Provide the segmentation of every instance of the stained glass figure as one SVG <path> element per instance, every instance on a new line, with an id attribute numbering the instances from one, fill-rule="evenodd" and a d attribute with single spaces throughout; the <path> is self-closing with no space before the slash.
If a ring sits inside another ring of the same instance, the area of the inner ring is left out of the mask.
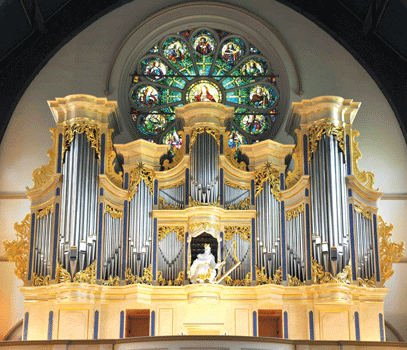
<path id="1" fill-rule="evenodd" d="M 185 29 L 164 38 L 144 54 L 137 65 L 129 89 L 129 98 L 133 120 L 139 136 L 152 141 L 171 145 L 172 155 L 175 149 L 181 147 L 182 142 L 177 131 L 175 113 L 175 107 L 197 102 L 212 102 L 223 103 L 234 108 L 235 115 L 231 122 L 231 136 L 228 144 L 234 149 L 244 143 L 249 143 L 269 137 L 278 117 L 278 81 L 273 73 L 269 62 L 256 47 L 238 35 L 218 29 L 197 28 L 199 29 Z"/>
<path id="2" fill-rule="evenodd" d="M 239 61 L 242 56 L 243 56 L 245 51 L 244 44 L 242 40 L 237 38 L 232 38 L 224 43 L 221 50 L 221 56 L 224 61 L 233 64 Z"/>
<path id="3" fill-rule="evenodd" d="M 221 102 L 221 94 L 219 88 L 213 83 L 207 80 L 201 80 L 191 86 L 187 93 L 187 102 Z"/>

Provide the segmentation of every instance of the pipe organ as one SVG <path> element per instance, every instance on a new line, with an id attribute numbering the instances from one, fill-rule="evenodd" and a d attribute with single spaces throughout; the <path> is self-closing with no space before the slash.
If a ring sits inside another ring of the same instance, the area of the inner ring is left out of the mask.
<path id="1" fill-rule="evenodd" d="M 373 188 L 372 175 L 358 170 L 356 155 L 358 151 L 352 124 L 360 104 L 338 97 L 326 96 L 293 104 L 286 131 L 295 138 L 295 145 L 284 145 L 268 140 L 248 145 L 229 145 L 231 130 L 226 129 L 234 109 L 215 102 L 195 102 L 175 109 L 184 129 L 177 132 L 183 146 L 173 148 L 172 162 L 164 157 L 169 147 L 140 139 L 127 144 L 114 144 L 108 120 L 116 114 L 116 103 L 86 95 L 72 95 L 48 103 L 58 126 L 52 131 L 54 144 L 49 153 L 51 159 L 49 164 L 34 172 L 34 187 L 26 192 L 31 201 L 29 258 L 26 285 L 21 289 L 27 300 L 26 311 L 35 314 L 47 308 L 55 313 L 64 306 L 58 302 L 48 304 L 35 296 L 39 293 L 52 301 L 63 287 L 72 309 L 86 309 L 87 328 L 91 323 L 91 310 L 113 316 L 112 329 L 100 328 L 100 337 L 119 337 L 114 327 L 123 327 L 119 310 L 146 308 L 152 309 L 151 334 L 179 334 L 195 327 L 204 331 L 243 335 L 241 329 L 248 329 L 255 336 L 256 318 L 227 318 L 229 307 L 239 310 L 283 309 L 286 337 L 309 338 L 308 312 L 312 311 L 319 333 L 312 331 L 317 339 L 325 339 L 322 323 L 327 310 L 341 309 L 348 320 L 347 331 L 338 330 L 339 339 L 355 339 L 353 313 L 363 314 L 357 322 L 365 340 L 380 340 L 380 326 L 371 327 L 367 322 L 383 313 L 384 279 L 381 260 L 388 259 L 380 249 L 377 202 L 382 194 Z M 210 238 L 206 245 L 215 245 L 213 261 L 221 263 L 214 282 L 190 284 L 191 251 L 201 250 L 206 236 Z M 31 339 L 41 339 L 42 330 L 31 325 Z M 247 322 L 247 327 L 235 327 L 236 322 Z M 74 293 L 84 293 L 82 302 Z M 152 321 L 157 312 L 159 323 Z M 246 157 L 236 157 L 237 150 Z M 102 293 L 102 301 L 95 297 Z M 291 161 L 291 172 L 286 168 Z"/>

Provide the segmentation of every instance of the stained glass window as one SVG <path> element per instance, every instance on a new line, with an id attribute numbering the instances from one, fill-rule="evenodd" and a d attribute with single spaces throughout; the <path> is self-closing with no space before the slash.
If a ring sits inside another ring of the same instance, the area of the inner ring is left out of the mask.
<path id="1" fill-rule="evenodd" d="M 183 30 L 163 38 L 149 49 L 137 64 L 129 94 L 133 120 L 139 136 L 153 142 L 171 145 L 171 151 L 182 146 L 182 140 L 178 132 L 175 114 L 175 107 L 195 102 L 218 102 L 234 108 L 234 117 L 230 124 L 230 133 L 229 146 L 233 148 L 242 144 L 249 144 L 269 137 L 271 128 L 279 117 L 278 112 L 279 93 L 277 88 L 276 77 L 267 58 L 248 40 L 242 36 L 218 29 L 199 28 Z"/>

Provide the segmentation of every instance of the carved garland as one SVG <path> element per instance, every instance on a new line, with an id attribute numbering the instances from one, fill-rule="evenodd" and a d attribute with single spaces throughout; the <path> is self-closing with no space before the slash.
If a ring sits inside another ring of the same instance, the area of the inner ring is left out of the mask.
<path id="1" fill-rule="evenodd" d="M 96 272 L 97 260 L 95 259 L 92 263 L 92 264 L 88 266 L 85 270 L 77 272 L 74 277 L 73 282 L 86 283 L 91 284 L 95 284 L 96 282 Z"/>
<path id="2" fill-rule="evenodd" d="M 160 286 L 182 286 L 184 283 L 184 271 L 180 271 L 177 278 L 173 280 L 166 280 L 162 277 L 162 273 L 163 272 L 159 271 L 157 273 L 157 284 Z"/>
<path id="3" fill-rule="evenodd" d="M 233 280 L 230 276 L 226 276 L 224 280 L 225 280 L 225 284 L 228 286 L 250 286 L 251 284 L 251 272 L 248 272 L 245 278 L 241 280 Z"/>
<path id="4" fill-rule="evenodd" d="M 34 170 L 32 174 L 32 180 L 34 183 L 34 187 L 30 188 L 26 185 L 26 191 L 32 191 L 38 189 L 48 181 L 56 171 L 58 147 L 58 141 L 57 132 L 56 128 L 51 128 L 50 131 L 52 134 L 53 145 L 51 149 L 48 150 L 47 155 L 50 159 L 48 164 Z"/>
<path id="5" fill-rule="evenodd" d="M 371 212 L 367 209 L 365 209 L 357 205 L 356 204 L 354 208 L 355 212 L 356 212 L 360 214 L 365 218 L 367 219 L 371 219 Z"/>
<path id="6" fill-rule="evenodd" d="M 66 151 L 74 139 L 75 134 L 79 134 L 86 133 L 87 139 L 90 143 L 91 147 L 95 149 L 99 160 L 100 159 L 101 151 L 101 146 L 100 137 L 101 139 L 100 126 L 91 124 L 84 122 L 79 122 L 71 124 L 64 126 L 63 149 L 62 154 L 64 158 L 64 156 Z"/>
<path id="7" fill-rule="evenodd" d="M 136 168 L 131 170 L 129 176 L 129 200 L 131 200 L 137 191 L 137 187 L 139 184 L 142 178 L 149 189 L 151 195 L 155 194 L 154 193 L 154 184 L 155 174 L 154 170 L 149 169 L 141 162 L 139 162 Z"/>
<path id="8" fill-rule="evenodd" d="M 169 233 L 174 232 L 175 232 L 177 236 L 177 240 L 180 242 L 184 242 L 185 235 L 183 226 L 159 226 L 158 229 L 158 242 L 162 241 Z"/>
<path id="9" fill-rule="evenodd" d="M 48 215 L 54 211 L 54 204 L 51 204 L 38 211 L 36 218 L 37 220 L 42 218 L 43 217 Z"/>
<path id="10" fill-rule="evenodd" d="M 171 161 L 167 159 L 164 161 L 162 166 L 164 170 L 168 170 L 173 168 L 177 166 L 181 161 L 184 155 L 185 151 L 185 141 L 184 132 L 182 131 L 178 131 L 178 133 L 183 141 L 181 146 L 179 149 L 175 147 L 174 152 L 174 156 L 172 159 L 172 163 Z"/>
<path id="11" fill-rule="evenodd" d="M 227 185 L 233 188 L 238 189 L 246 190 L 250 190 L 250 185 L 246 185 L 236 184 L 228 180 L 225 180 L 225 185 Z"/>
<path id="12" fill-rule="evenodd" d="M 398 262 L 404 255 L 405 244 L 404 242 L 396 243 L 391 241 L 393 225 L 392 224 L 388 225 L 382 218 L 379 214 L 378 217 L 378 223 L 379 245 L 380 258 L 381 272 L 381 278 L 384 284 L 394 274 L 394 270 L 392 270 L 392 266 L 394 262 Z"/>
<path id="13" fill-rule="evenodd" d="M 259 195 L 263 189 L 263 184 L 269 179 L 271 189 L 271 193 L 275 196 L 277 200 L 280 200 L 280 174 L 278 170 L 272 167 L 272 164 L 267 162 L 262 170 L 258 172 L 255 172 L 255 198 Z"/>
<path id="14" fill-rule="evenodd" d="M 296 209 L 288 210 L 286 213 L 286 220 L 289 221 L 294 218 L 298 216 L 301 212 L 304 212 L 305 206 L 303 202 L 299 207 L 295 208 Z"/>
<path id="15" fill-rule="evenodd" d="M 230 205 L 226 207 L 225 208 L 225 209 L 230 210 L 250 210 L 250 198 L 248 197 L 238 202 L 240 203 Z"/>
<path id="16" fill-rule="evenodd" d="M 177 205 L 172 205 L 174 204 L 167 203 L 163 197 L 159 197 L 159 209 L 162 210 L 181 210 L 181 207 Z"/>
<path id="17" fill-rule="evenodd" d="M 122 219 L 123 217 L 123 211 L 115 208 L 107 204 L 105 209 L 105 213 L 109 213 L 112 218 L 115 219 L 119 218 Z"/>
<path id="18" fill-rule="evenodd" d="M 190 207 L 207 206 L 212 206 L 221 207 L 219 197 L 218 200 L 216 202 L 204 203 L 198 202 L 200 201 L 193 200 L 191 196 L 190 195 L 189 200 Z"/>
<path id="19" fill-rule="evenodd" d="M 151 264 L 148 268 L 144 268 L 143 271 L 143 275 L 142 277 L 136 276 L 133 275 L 131 270 L 129 267 L 125 272 L 125 280 L 126 284 L 144 284 L 151 285 L 153 280 L 152 269 Z"/>
<path id="20" fill-rule="evenodd" d="M 202 223 L 193 223 L 190 225 L 189 226 L 189 232 L 193 232 L 200 228 L 203 230 L 211 229 L 215 231 L 219 231 L 220 229 L 220 225 L 218 224 L 204 222 Z"/>
<path id="21" fill-rule="evenodd" d="M 359 158 L 360 160 L 362 156 L 358 146 L 359 143 L 355 141 L 355 138 L 359 136 L 360 134 L 357 130 L 353 130 L 351 131 L 352 143 L 352 165 L 353 173 L 359 182 L 365 187 L 372 190 L 376 190 L 373 188 L 374 182 L 374 175 L 372 172 L 360 171 L 358 165 Z"/>
<path id="22" fill-rule="evenodd" d="M 224 229 L 224 235 L 225 241 L 229 241 L 233 238 L 235 234 L 238 234 L 242 240 L 249 242 L 250 242 L 251 236 L 250 226 L 225 226 Z"/>
<path id="23" fill-rule="evenodd" d="M 339 142 L 339 146 L 345 154 L 346 153 L 344 139 L 344 129 L 342 126 L 338 126 L 332 123 L 325 123 L 317 125 L 310 128 L 309 133 L 309 144 L 308 149 L 309 147 L 308 158 L 308 163 L 311 161 L 312 155 L 315 151 L 317 147 L 319 141 L 322 139 L 323 135 L 331 136 L 335 136 L 337 141 Z"/>
<path id="24" fill-rule="evenodd" d="M 198 135 L 202 134 L 205 132 L 213 136 L 219 148 L 220 146 L 220 134 L 219 130 L 215 129 L 211 127 L 198 127 L 194 129 L 193 129 L 191 133 L 191 137 L 190 142 L 191 147 L 194 145 L 197 139 Z"/>
<path id="25" fill-rule="evenodd" d="M 17 231 L 16 235 L 17 239 L 10 242 L 6 239 L 3 243 L 5 251 L 5 255 L 10 262 L 15 262 L 15 267 L 14 272 L 16 276 L 26 284 L 28 268 L 29 242 L 29 238 L 31 225 L 30 218 L 32 216 L 28 213 L 19 225 L 16 221 L 13 228 Z"/>

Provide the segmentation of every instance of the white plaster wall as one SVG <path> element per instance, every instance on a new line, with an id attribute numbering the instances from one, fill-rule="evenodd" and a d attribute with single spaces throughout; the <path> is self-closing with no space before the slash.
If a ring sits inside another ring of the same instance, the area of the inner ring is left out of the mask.
<path id="1" fill-rule="evenodd" d="M 148 2 L 137 1 L 127 4 L 106 15 L 81 32 L 62 48 L 56 54 L 40 72 L 26 91 L 16 108 L 0 147 L 0 194 L 10 192 L 24 193 L 26 186 L 32 186 L 31 175 L 34 169 L 48 162 L 46 153 L 52 144 L 48 129 L 55 125 L 46 101 L 71 94 L 84 93 L 102 97 L 109 64 L 124 37 L 142 21 L 162 9 L 177 2 L 173 0 L 152 0 Z M 396 119 L 389 105 L 376 85 L 367 73 L 350 54 L 321 29 L 301 15 L 279 3 L 263 0 L 246 1 L 242 0 L 232 0 L 228 2 L 241 7 L 256 14 L 274 26 L 288 43 L 299 65 L 305 93 L 302 97 L 295 94 L 296 86 L 291 87 L 291 102 L 323 95 L 337 95 L 363 103 L 355 121 L 355 128 L 361 132 L 359 139 L 363 158 L 360 162 L 360 169 L 375 171 L 377 185 L 384 193 L 407 193 L 407 182 L 404 175 L 407 171 L 407 147 Z M 385 310 L 386 316 L 407 340 L 407 304 L 403 293 L 407 288 L 407 264 L 397 264 L 395 276 L 388 284 L 392 288 L 386 301 Z M 19 283 L 13 276 L 9 263 L 0 262 L 2 269 L 0 284 L 0 295 L 8 306 L 0 309 L 0 338 L 23 314 L 22 299 L 15 286 Z M 28 211 L 27 201 L 2 199 L 0 203 L 0 241 L 10 238 L 13 222 L 22 220 Z M 380 202 L 380 213 L 386 221 L 394 223 L 394 239 L 407 241 L 403 220 L 407 212 L 407 202 L 398 200 Z M 282 131 L 275 140 L 285 143 L 292 143 L 292 139 Z M 124 130 L 115 142 L 122 143 L 130 141 L 128 132 Z M 117 82 L 113 82 L 111 100 L 117 100 Z"/>

